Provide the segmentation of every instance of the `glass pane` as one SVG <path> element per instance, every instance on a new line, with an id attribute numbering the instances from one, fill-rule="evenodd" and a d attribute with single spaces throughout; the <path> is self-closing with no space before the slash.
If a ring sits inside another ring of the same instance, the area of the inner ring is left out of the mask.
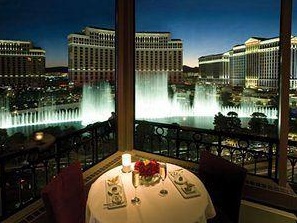
<path id="1" fill-rule="evenodd" d="M 291 83 L 292 87 L 290 93 L 289 101 L 290 105 L 289 134 L 288 158 L 287 164 L 288 168 L 288 172 L 287 173 L 288 177 L 288 181 L 292 184 L 292 188 L 296 189 L 297 179 L 297 144 L 293 141 L 297 141 L 297 21 L 297 6 L 296 1 L 293 1 L 292 20 L 292 31 L 291 54 Z"/>
<path id="2" fill-rule="evenodd" d="M 276 178 L 275 164 L 277 149 L 277 142 L 265 136 L 275 137 L 277 132 L 279 60 L 279 37 L 280 1 L 258 0 L 244 1 L 193 0 L 173 1 L 152 1 L 138 0 L 136 10 L 136 25 L 137 29 L 136 38 L 136 132 L 135 141 L 137 149 L 195 162 L 199 161 L 200 151 L 207 149 L 229 160 L 247 168 L 250 173 L 261 175 L 271 178 Z"/>
<path id="3" fill-rule="evenodd" d="M 289 139 L 292 140 L 297 141 L 297 121 L 296 123 L 297 117 L 297 35 L 296 37 L 297 29 L 297 22 L 296 24 L 297 16 L 297 5 L 295 1 L 293 1 L 292 20 L 292 30 L 291 61 L 291 79 L 291 85 L 292 85 L 290 97 L 290 130 Z"/>
<path id="4" fill-rule="evenodd" d="M 0 153 L 1 171 L 0 176 L 2 201 L 0 196 L 0 220 L 3 215 L 8 215 L 40 196 L 40 189 L 60 170 L 75 160 L 79 160 L 85 170 L 116 151 L 115 136 L 116 132 L 115 103 L 115 0 L 104 0 L 96 1 L 90 0 L 82 1 L 34 0 L 30 1 L 12 0 L 1 0 L 0 7 L 0 143 Z M 14 156 L 4 157 L 11 152 L 15 152 Z M 5 165 L 1 165 L 5 159 Z"/>
<path id="5" fill-rule="evenodd" d="M 1 9 L 1 28 L 6 31 L 1 32 L 1 62 L 0 84 L 2 88 L 0 128 L 9 128 L 8 132 L 13 133 L 19 130 L 11 127 L 36 126 L 31 129 L 20 129 L 28 135 L 39 128 L 39 124 L 74 122 L 77 127 L 81 127 L 81 122 L 85 125 L 97 121 L 103 121 L 108 119 L 114 109 L 114 82 L 115 78 L 114 19 L 115 1 L 103 1 L 98 2 L 90 1 L 77 3 L 61 4 L 56 1 L 31 1 L 27 3 L 20 1 L 5 1 Z M 97 85 L 91 90 L 86 86 Z"/>
<path id="6" fill-rule="evenodd" d="M 208 129 L 220 129 L 228 131 L 240 131 L 258 135 L 275 135 L 275 129 L 274 122 L 277 118 L 278 106 L 277 98 L 278 76 L 278 46 L 280 2 L 265 0 L 260 2 L 256 0 L 243 2 L 239 1 L 196 1 L 192 0 L 178 1 L 150 1 L 138 0 L 136 10 L 136 119 L 148 120 L 169 123 L 177 123 L 183 126 L 189 126 Z M 224 123 L 220 127 L 220 120 Z"/>

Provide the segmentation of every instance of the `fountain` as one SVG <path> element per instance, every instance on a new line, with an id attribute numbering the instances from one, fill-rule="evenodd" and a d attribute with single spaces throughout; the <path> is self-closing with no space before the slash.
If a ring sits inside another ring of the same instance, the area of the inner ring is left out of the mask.
<path id="1" fill-rule="evenodd" d="M 82 101 L 80 106 L 70 107 L 66 105 L 59 106 L 51 105 L 53 106 L 41 107 L 41 106 L 35 109 L 24 110 L 15 112 L 10 112 L 9 110 L 8 101 L 3 99 L 0 102 L 0 128 L 12 128 L 25 126 L 40 125 L 57 123 L 72 122 L 80 122 L 85 125 L 99 121 L 103 121 L 107 120 L 111 113 L 114 109 L 114 101 L 112 97 L 111 89 L 109 83 L 104 82 L 92 87 L 87 85 L 83 87 L 83 96 Z"/>
<path id="2" fill-rule="evenodd" d="M 36 125 L 49 124 L 54 123 L 67 122 L 80 121 L 80 113 L 79 109 L 67 109 L 69 110 L 61 109 L 57 110 L 56 106 L 46 106 L 48 107 L 43 107 L 35 109 L 26 110 L 14 112 L 12 113 L 4 109 L 0 112 L 0 128 L 8 128 L 25 126 Z"/>
<path id="3" fill-rule="evenodd" d="M 94 86 L 85 85 L 83 89 L 83 95 L 81 105 L 81 117 L 82 125 L 86 125 L 99 121 L 103 121 L 107 120 L 110 116 L 112 111 L 116 111 L 115 110 L 114 100 L 112 96 L 111 88 L 108 82 L 100 82 L 98 85 Z"/>
<path id="4" fill-rule="evenodd" d="M 236 112 L 240 118 L 250 118 L 251 114 L 255 112 L 259 112 L 265 114 L 268 119 L 276 119 L 278 114 L 277 109 L 275 109 L 268 107 L 257 106 L 251 102 L 242 102 L 240 106 L 220 106 L 217 92 L 216 87 L 211 85 L 204 86 L 196 84 L 195 89 L 195 96 L 193 112 L 194 116 L 200 116 L 198 117 L 208 116 L 215 117 L 213 116 L 219 112 L 226 115 L 231 111 Z"/>
<path id="5" fill-rule="evenodd" d="M 193 106 L 193 114 L 196 116 L 202 117 L 209 116 L 213 117 L 221 110 L 218 101 L 218 97 L 216 92 L 216 88 L 210 85 L 204 86 L 196 84 L 195 89 L 194 101 Z"/>
<path id="6" fill-rule="evenodd" d="M 218 96 L 216 92 L 216 88 L 210 85 L 208 86 L 196 85 L 193 107 L 191 105 L 187 96 L 180 97 L 175 93 L 172 99 L 168 95 L 168 76 L 167 72 L 136 72 L 136 119 L 141 119 L 159 121 L 164 121 L 169 123 L 176 122 L 182 125 L 187 125 L 204 128 L 213 128 L 213 116 L 219 112 L 225 115 L 230 111 L 236 112 L 240 118 L 249 118 L 253 112 L 260 112 L 265 114 L 269 120 L 277 118 L 277 110 L 266 107 L 259 107 L 247 102 L 243 102 L 240 107 L 221 107 L 218 101 Z M 68 108 L 54 106 L 44 107 L 11 113 L 8 108 L 8 102 L 4 100 L 0 101 L 0 128 L 8 128 L 22 126 L 27 126 L 54 123 L 71 122 L 81 122 L 84 126 L 99 121 L 107 120 L 111 113 L 115 108 L 114 101 L 111 88 L 108 82 L 102 82 L 95 86 L 89 86 L 87 85 L 83 87 L 83 95 L 81 103 L 77 108 Z"/>
<path id="7" fill-rule="evenodd" d="M 136 75 L 136 119 L 139 119 L 165 122 L 170 123 L 176 122 L 182 125 L 186 125 L 204 128 L 213 128 L 213 118 L 219 111 L 226 116 L 228 112 L 232 111 L 236 112 L 241 119 L 250 118 L 251 114 L 255 112 L 260 112 L 265 114 L 268 119 L 275 119 L 277 116 L 277 109 L 266 107 L 260 107 L 248 102 L 243 102 L 239 107 L 224 107 L 220 106 L 217 92 L 215 87 L 211 85 L 202 85 L 196 84 L 195 89 L 195 93 L 193 106 L 191 108 L 188 98 L 178 98 L 176 93 L 172 100 L 168 96 L 168 90 L 167 73 L 165 72 L 159 73 L 147 72 Z"/>
<path id="8" fill-rule="evenodd" d="M 176 93 L 173 98 L 174 99 L 170 99 L 168 95 L 168 76 L 167 72 L 142 72 L 141 74 L 137 72 L 136 75 L 136 87 L 135 91 L 136 109 L 136 119 L 146 119 L 167 118 L 175 116 L 181 116 L 190 115 L 192 110 L 188 100 L 185 101 L 181 99 L 178 99 Z"/>

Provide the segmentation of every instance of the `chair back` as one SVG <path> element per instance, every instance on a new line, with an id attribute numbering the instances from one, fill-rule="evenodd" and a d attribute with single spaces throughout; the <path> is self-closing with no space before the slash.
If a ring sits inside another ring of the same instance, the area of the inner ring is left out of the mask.
<path id="1" fill-rule="evenodd" d="M 55 223 L 83 223 L 85 220 L 85 213 L 86 199 L 84 187 L 83 177 L 81 169 L 81 166 L 79 162 L 75 162 L 64 169 L 48 184 L 42 190 L 41 194 L 45 207 L 49 221 Z"/>
<path id="2" fill-rule="evenodd" d="M 233 222 L 238 222 L 243 187 L 247 172 L 248 171 L 244 168 L 215 155 L 207 151 L 202 151 L 200 155 L 199 170 L 199 177 L 204 184 L 210 195 L 215 207 L 221 211 Z"/>

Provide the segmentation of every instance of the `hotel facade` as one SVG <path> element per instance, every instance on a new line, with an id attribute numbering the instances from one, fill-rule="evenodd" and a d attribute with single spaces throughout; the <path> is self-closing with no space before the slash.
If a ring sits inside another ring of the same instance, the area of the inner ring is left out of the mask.
<path id="1" fill-rule="evenodd" d="M 227 84 L 229 83 L 229 52 L 222 54 L 211 55 L 205 56 L 200 57 L 198 63 L 199 61 L 199 69 L 201 77 L 208 82 L 212 82 L 215 80 L 216 83 Z"/>
<path id="2" fill-rule="evenodd" d="M 266 38 L 250 37 L 244 44 L 235 46 L 229 51 L 223 54 L 203 56 L 198 59 L 198 64 L 200 69 L 201 75 L 205 77 L 209 80 L 212 79 L 218 83 L 229 83 L 234 86 L 241 86 L 249 88 L 254 88 L 275 89 L 278 87 L 279 59 L 279 38 Z M 291 64 L 290 87 L 292 89 L 297 89 L 297 37 L 292 36 L 291 41 Z"/>
<path id="3" fill-rule="evenodd" d="M 45 50 L 34 46 L 31 41 L 29 41 L 0 40 L 0 86 L 40 86 L 43 82 L 45 71 Z"/>
<path id="4" fill-rule="evenodd" d="M 69 77 L 76 84 L 81 85 L 85 83 L 94 83 L 105 80 L 108 81 L 115 81 L 115 31 L 113 30 L 91 27 L 86 27 L 81 33 L 75 34 L 70 34 L 68 37 L 68 55 Z M 171 33 L 167 32 L 140 32 L 135 34 L 135 64 L 136 72 L 140 74 L 151 73 L 162 73 L 166 72 L 168 75 L 168 81 L 171 83 L 182 83 L 183 47 L 183 42 L 179 39 L 171 39 Z"/>

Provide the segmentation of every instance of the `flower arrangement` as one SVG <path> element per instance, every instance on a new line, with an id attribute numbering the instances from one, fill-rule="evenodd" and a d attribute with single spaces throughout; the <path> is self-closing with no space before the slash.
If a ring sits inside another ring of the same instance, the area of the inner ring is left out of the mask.
<path id="1" fill-rule="evenodd" d="M 149 160 L 146 159 L 142 160 L 136 161 L 134 168 L 134 169 L 139 171 L 139 175 L 142 177 L 148 178 L 152 178 L 154 175 L 159 173 L 159 163 L 155 160 Z"/>

